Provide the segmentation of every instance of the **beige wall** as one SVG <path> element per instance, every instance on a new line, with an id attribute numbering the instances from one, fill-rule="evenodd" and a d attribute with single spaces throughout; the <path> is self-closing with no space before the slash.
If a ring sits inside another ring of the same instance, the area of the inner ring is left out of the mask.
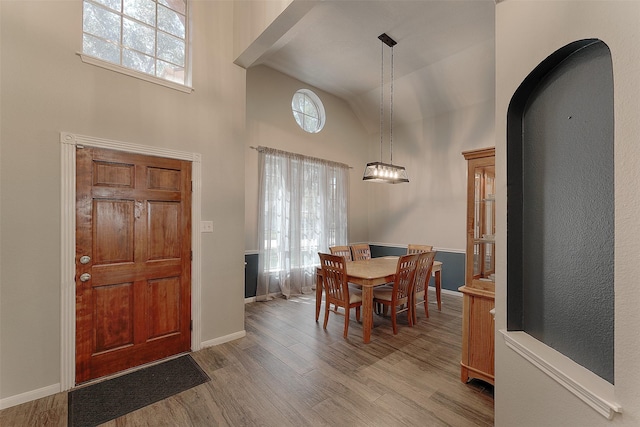
<path id="1" fill-rule="evenodd" d="M 350 171 L 349 232 L 349 242 L 367 241 L 367 191 L 370 184 L 362 182 L 362 174 L 366 163 L 367 143 L 367 135 L 363 127 L 345 101 L 267 67 L 260 66 L 247 70 L 247 120 L 248 138 L 245 150 L 245 247 L 247 251 L 258 251 L 257 234 L 258 208 L 258 152 L 248 147 L 264 146 L 348 164 L 353 167 Z M 291 110 L 291 100 L 295 91 L 303 88 L 310 89 L 316 93 L 322 101 L 326 112 L 326 123 L 322 131 L 316 134 L 305 133 L 296 123 Z"/>
<path id="2" fill-rule="evenodd" d="M 235 2 L 234 11 L 234 21 L 236 24 L 233 29 L 233 49 L 234 60 L 247 50 L 264 32 L 293 2 L 293 0 L 241 0 Z M 261 51 L 259 49 L 256 53 Z"/>
<path id="3" fill-rule="evenodd" d="M 368 134 L 345 101 L 311 87 L 263 65 L 247 70 L 247 120 L 248 138 L 245 153 L 245 247 L 248 252 L 257 251 L 258 153 L 248 147 L 260 145 L 346 163 L 352 166 L 349 212 L 349 242 L 367 241 L 376 243 L 405 245 L 410 242 L 425 242 L 443 249 L 465 251 L 466 165 L 461 152 L 471 149 L 491 146 L 495 143 L 494 126 L 494 102 L 490 101 L 400 127 L 394 127 L 394 163 L 407 167 L 411 183 L 396 185 L 378 184 L 361 181 L 365 163 L 380 160 L 380 144 L 379 133 Z M 300 129 L 292 116 L 290 104 L 293 93 L 299 88 L 309 88 L 315 91 L 323 101 L 327 116 L 325 128 L 319 134 L 307 134 Z M 389 162 L 388 134 L 383 144 L 383 161 Z"/>
<path id="4" fill-rule="evenodd" d="M 83 63 L 75 53 L 81 50 L 82 5 L 80 1 L 49 1 L 0 1 L 1 55 L 0 106 L 2 113 L 0 125 L 0 235 L 0 257 L 2 264 L 0 279 L 0 399 L 54 386 L 60 382 L 61 329 L 60 324 L 61 173 L 59 132 L 64 131 L 101 138 L 200 153 L 202 157 L 202 219 L 214 221 L 214 234 L 202 234 L 202 342 L 222 337 L 244 330 L 243 281 L 244 185 L 245 109 L 245 71 L 234 65 L 232 35 L 233 1 L 191 1 L 193 29 L 193 93 L 187 94 Z"/>
<path id="5" fill-rule="evenodd" d="M 506 176 L 506 114 L 509 102 L 519 84 L 539 63 L 556 50 L 574 41 L 587 38 L 597 38 L 605 42 L 611 50 L 614 78 L 615 168 L 615 398 L 624 411 L 610 422 L 506 346 L 500 332 L 496 333 L 496 383 L 495 420 L 497 426 L 601 426 L 605 425 L 640 426 L 640 355 L 639 312 L 640 290 L 636 279 L 640 276 L 640 264 L 637 260 L 640 252 L 640 228 L 637 222 L 640 200 L 637 184 L 640 180 L 640 152 L 638 148 L 640 125 L 638 120 L 640 84 L 640 25 L 640 1 L 606 1 L 507 1 L 497 4 L 496 27 L 496 137 L 497 177 Z M 506 328 L 506 232 L 505 215 L 497 217 L 496 331 Z M 506 181 L 498 180 L 497 200 L 498 212 L 506 210 Z"/>
<path id="6" fill-rule="evenodd" d="M 477 99 L 475 104 L 433 117 L 428 95 L 415 88 L 415 82 L 408 76 L 398 81 L 398 88 L 404 88 L 402 99 L 408 100 L 408 106 L 395 104 L 396 112 L 410 110 L 410 118 L 396 116 L 394 127 L 394 163 L 407 167 L 411 183 L 398 185 L 363 183 L 361 178 L 365 163 L 373 161 L 389 162 L 388 129 L 385 128 L 382 160 L 380 156 L 379 125 L 364 127 L 355 118 L 352 106 L 358 109 L 363 102 L 377 102 L 378 98 L 366 94 L 343 101 L 327 94 L 321 95 L 327 109 L 327 127 L 317 135 L 304 134 L 296 125 L 290 112 L 290 100 L 294 91 L 305 84 L 263 67 L 247 70 L 247 123 L 249 134 L 248 146 L 264 145 L 309 155 L 346 162 L 353 166 L 351 183 L 349 237 L 350 242 L 366 241 L 380 244 L 403 245 L 412 242 L 430 243 L 442 250 L 463 252 L 465 247 L 466 167 L 461 151 L 494 145 L 494 101 L 483 94 L 493 94 L 494 73 L 492 57 L 486 53 L 493 52 L 493 46 L 488 42 L 480 46 L 476 55 L 457 56 L 441 66 L 474 71 L 470 76 L 453 78 L 447 73 L 441 74 L 443 91 L 458 100 Z M 283 11 L 243 52 L 238 52 L 242 60 L 254 59 L 256 52 L 263 52 L 277 44 L 279 35 L 288 30 L 311 8 L 319 2 L 305 2 L 280 3 Z M 257 152 L 246 147 L 246 221 L 245 247 L 248 252 L 257 250 Z M 251 17 L 248 22 L 256 21 L 251 13 L 250 3 L 242 7 L 242 15 Z M 238 28 L 254 37 L 259 33 Z M 462 90 L 464 95 L 452 96 L 455 90 Z M 264 5 L 276 10 L 276 5 Z M 475 90 L 478 86 L 488 90 Z"/>
<path id="7" fill-rule="evenodd" d="M 393 126 L 393 163 L 406 167 L 411 182 L 397 185 L 371 184 L 372 197 L 369 206 L 369 235 L 371 241 L 394 244 L 423 243 L 433 245 L 441 250 L 464 251 L 466 244 L 465 224 L 466 206 L 466 163 L 461 153 L 468 150 L 493 146 L 495 142 L 494 127 L 494 104 L 492 100 L 399 127 Z M 369 152 L 371 157 L 369 161 L 380 160 L 380 136 L 374 135 L 371 140 Z M 383 141 L 383 161 L 389 162 L 388 134 Z"/>

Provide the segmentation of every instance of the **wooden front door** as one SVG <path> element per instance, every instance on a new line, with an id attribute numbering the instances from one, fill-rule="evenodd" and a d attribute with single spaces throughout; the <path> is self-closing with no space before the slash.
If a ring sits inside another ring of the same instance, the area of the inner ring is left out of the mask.
<path id="1" fill-rule="evenodd" d="M 76 204 L 76 384 L 190 350 L 191 290 L 191 162 L 88 147 L 76 149 L 77 179 Z"/>

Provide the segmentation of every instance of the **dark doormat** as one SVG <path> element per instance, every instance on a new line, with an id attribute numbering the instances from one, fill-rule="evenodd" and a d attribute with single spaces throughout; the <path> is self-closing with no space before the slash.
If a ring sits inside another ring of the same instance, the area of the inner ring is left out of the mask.
<path id="1" fill-rule="evenodd" d="M 208 376 L 188 354 L 180 357 L 118 377 L 71 391 L 68 396 L 68 423 L 69 427 L 94 426 L 106 422 L 211 380 Z"/>

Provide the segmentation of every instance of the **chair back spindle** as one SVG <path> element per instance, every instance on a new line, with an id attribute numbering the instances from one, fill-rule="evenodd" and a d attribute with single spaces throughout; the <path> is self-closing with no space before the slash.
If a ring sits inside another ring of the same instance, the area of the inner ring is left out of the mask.
<path id="1" fill-rule="evenodd" d="M 394 295 L 397 303 L 399 300 L 401 304 L 406 301 L 413 290 L 414 277 L 419 254 L 412 254 L 410 255 L 406 255 L 399 258 L 394 286 L 395 290 Z"/>
<path id="2" fill-rule="evenodd" d="M 352 261 L 352 257 L 351 250 L 349 246 L 331 246 L 333 247 L 329 247 L 330 253 L 334 255 L 344 256 L 347 261 Z"/>
<path id="3" fill-rule="evenodd" d="M 427 288 L 431 275 L 434 261 L 437 251 L 427 251 L 419 254 L 414 277 L 413 295 L 414 301 L 414 307 L 417 307 L 420 303 L 424 303 L 425 313 L 426 317 L 429 317 L 428 308 Z M 418 321 L 415 308 L 413 314 L 414 323 Z"/>
<path id="4" fill-rule="evenodd" d="M 428 252 L 433 250 L 433 246 L 429 245 L 411 244 L 409 244 L 407 250 L 407 254 L 412 254 Z"/>
<path id="5" fill-rule="evenodd" d="M 353 261 L 357 261 L 362 260 L 371 259 L 371 252 L 369 244 L 357 244 L 351 246 L 352 255 L 353 257 Z"/>

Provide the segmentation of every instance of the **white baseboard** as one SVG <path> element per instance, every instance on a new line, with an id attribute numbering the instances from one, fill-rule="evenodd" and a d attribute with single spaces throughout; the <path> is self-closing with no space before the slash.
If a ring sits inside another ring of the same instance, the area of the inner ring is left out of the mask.
<path id="1" fill-rule="evenodd" d="M 49 386 L 5 398 L 0 400 L 0 410 L 49 396 L 61 392 L 61 384 L 57 383 Z M 241 331 L 201 343 L 202 348 L 218 345 L 238 339 L 246 336 L 246 330 Z"/>
<path id="2" fill-rule="evenodd" d="M 441 293 L 444 294 L 460 297 L 464 296 L 463 295 L 461 292 L 457 291 L 450 290 L 446 289 L 441 289 Z M 435 288 L 431 287 L 429 288 L 434 290 L 435 293 Z"/>
<path id="3" fill-rule="evenodd" d="M 247 331 L 243 330 L 238 332 L 217 338 L 211 340 L 205 341 L 201 343 L 201 348 L 209 347 L 221 344 L 235 340 L 246 336 L 246 332 Z"/>
<path id="4" fill-rule="evenodd" d="M 38 399 L 55 394 L 61 391 L 61 386 L 59 383 L 45 387 L 2 399 L 0 399 L 0 410 Z M 206 341 L 201 343 L 201 348 L 209 347 L 221 344 L 245 337 L 247 332 L 243 330 L 238 332 L 221 337 Z M 462 297 L 462 293 L 445 289 L 442 289 L 442 293 L 445 294 Z M 252 297 L 250 298 L 245 298 L 245 303 L 255 302 L 256 298 Z M 432 286 L 429 290 L 434 290 Z"/>
<path id="5" fill-rule="evenodd" d="M 42 398 L 61 392 L 61 387 L 60 383 L 58 383 L 38 389 L 30 391 L 13 396 L 8 397 L 0 400 L 0 410 L 1 410 L 24 403 L 25 403 Z"/>
<path id="6" fill-rule="evenodd" d="M 273 293 L 269 293 L 266 298 L 267 299 L 261 299 L 261 301 L 266 301 L 277 298 L 281 298 L 283 293 L 279 292 L 275 292 Z M 250 303 L 257 302 L 257 296 L 253 296 L 255 297 L 248 297 L 244 299 L 244 303 L 246 304 Z M 315 289 L 315 286 L 312 288 Z"/>

